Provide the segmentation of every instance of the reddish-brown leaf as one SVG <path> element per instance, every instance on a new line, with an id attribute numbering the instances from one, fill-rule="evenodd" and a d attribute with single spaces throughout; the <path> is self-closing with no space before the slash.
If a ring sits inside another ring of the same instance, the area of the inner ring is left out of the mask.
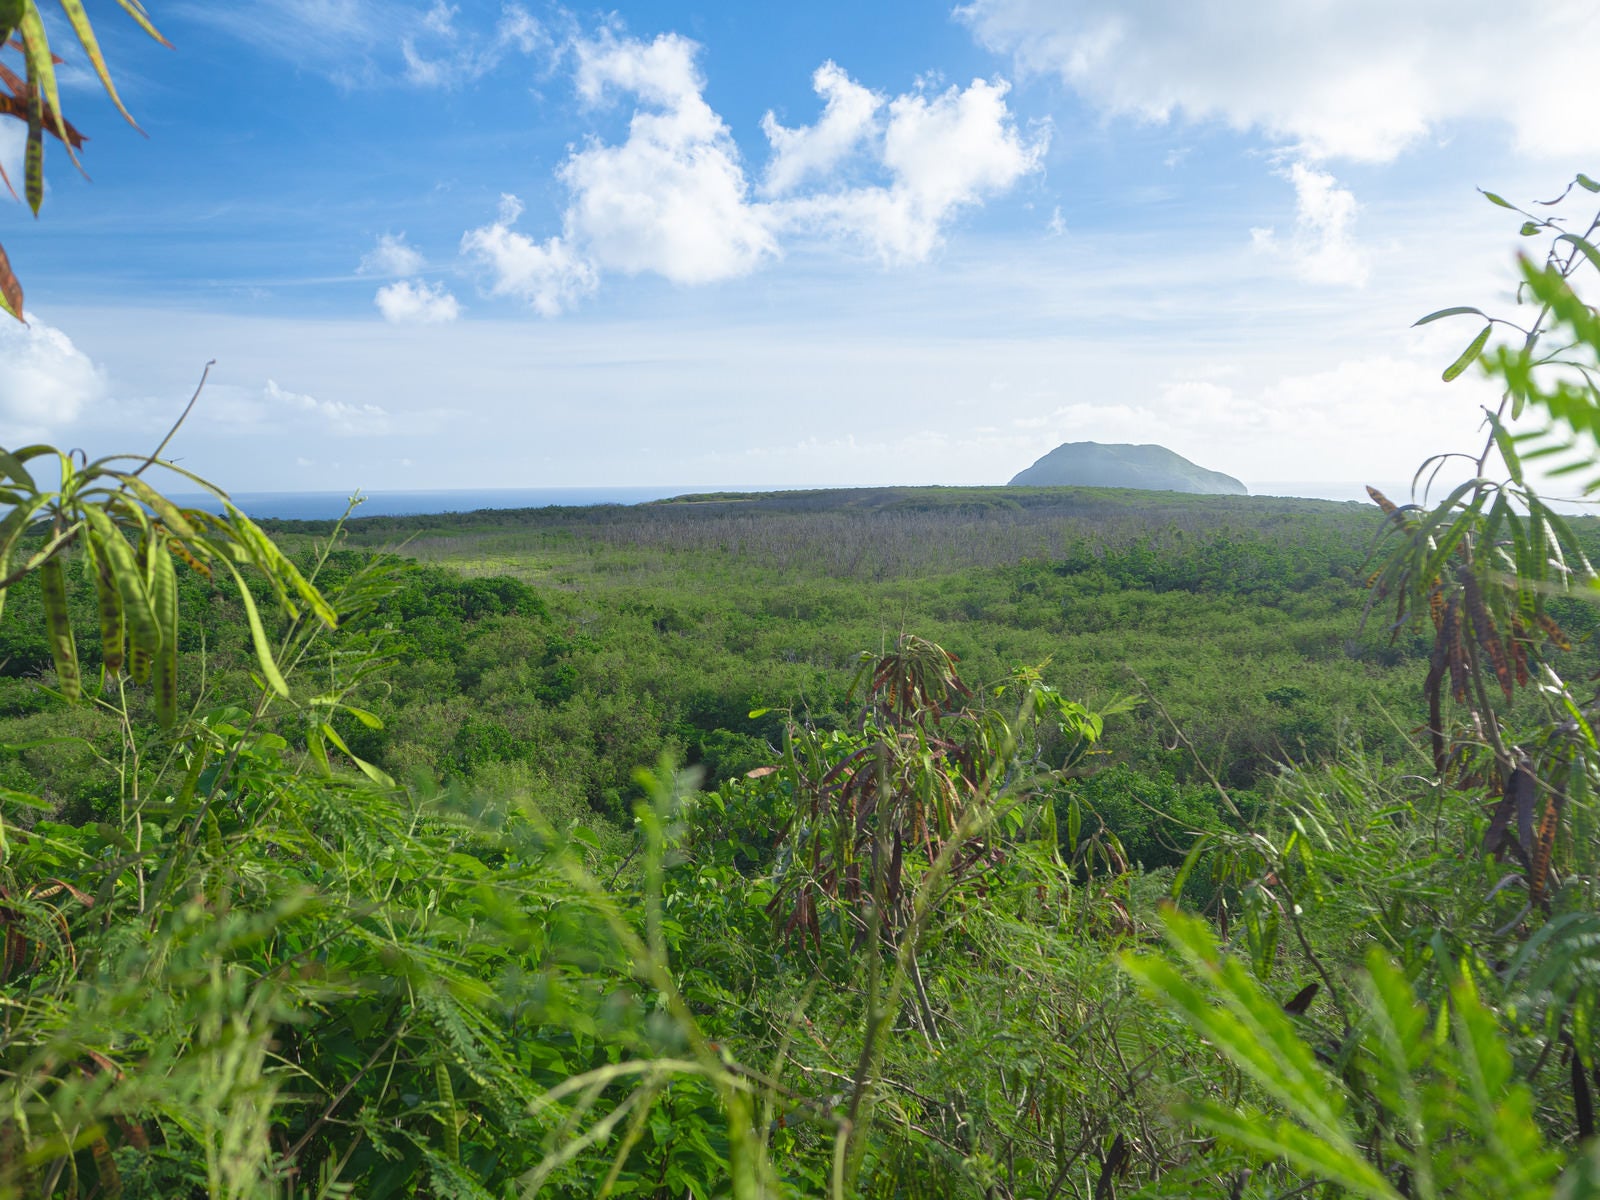
<path id="1" fill-rule="evenodd" d="M 10 264 L 4 249 L 0 246 L 0 305 L 15 318 L 19 320 L 23 319 L 23 290 Z"/>

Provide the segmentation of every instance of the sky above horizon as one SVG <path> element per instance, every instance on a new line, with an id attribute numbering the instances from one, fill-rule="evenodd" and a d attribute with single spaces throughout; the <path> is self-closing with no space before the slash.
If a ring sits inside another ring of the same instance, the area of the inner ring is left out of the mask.
<path id="1" fill-rule="evenodd" d="M 991 0 L 751 6 L 660 1 L 600 10 L 466 0 L 146 0 L 172 51 L 148 41 L 110 5 L 91 6 L 114 77 L 147 138 L 123 125 L 60 30 L 64 108 L 89 137 L 83 180 L 51 144 L 41 219 L 0 198 L 0 237 L 27 291 L 30 326 L 0 327 L 0 446 L 44 439 L 96 453 L 150 448 L 184 405 L 206 361 L 216 359 L 205 393 L 170 450 L 185 466 L 237 491 L 663 485 L 758 486 L 1003 482 L 1062 441 L 1154 442 L 1246 482 L 1401 481 L 1430 453 L 1476 448 L 1487 380 L 1438 378 L 1478 326 L 1451 319 L 1413 329 L 1420 314 L 1455 304 L 1509 314 L 1519 217 L 1483 200 L 1481 186 L 1522 204 L 1554 196 L 1581 170 L 1600 177 L 1599 3 L 1552 0 L 1526 12 L 1478 0 L 1261 5 L 1240 0 Z M 22 128 L 0 123 L 0 164 L 19 181 Z"/>

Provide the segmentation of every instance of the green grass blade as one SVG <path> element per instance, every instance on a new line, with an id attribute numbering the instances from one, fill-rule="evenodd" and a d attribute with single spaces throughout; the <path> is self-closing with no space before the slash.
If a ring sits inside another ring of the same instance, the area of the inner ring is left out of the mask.
<path id="1" fill-rule="evenodd" d="M 283 698 L 288 698 L 289 692 L 287 685 L 276 663 L 256 605 L 245 581 L 237 568 L 231 562 L 227 564 L 234 578 L 241 601 L 245 610 L 251 638 L 264 679 L 273 692 Z"/>

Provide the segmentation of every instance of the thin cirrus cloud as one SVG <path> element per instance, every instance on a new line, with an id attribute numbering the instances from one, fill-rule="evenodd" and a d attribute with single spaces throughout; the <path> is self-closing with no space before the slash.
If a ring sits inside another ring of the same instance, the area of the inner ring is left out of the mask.
<path id="1" fill-rule="evenodd" d="M 456 23 L 457 7 L 437 0 L 422 18 L 423 48 L 416 37 L 408 34 L 400 42 L 407 80 L 420 86 L 452 88 L 479 79 L 496 68 L 511 52 L 526 55 L 550 51 L 554 42 L 542 23 L 517 4 L 506 4 L 492 32 L 486 36 L 460 29 Z"/>
<path id="2" fill-rule="evenodd" d="M 390 416 L 383 407 L 372 404 L 355 404 L 334 400 L 323 400 L 308 394 L 292 392 L 279 386 L 275 380 L 269 379 L 261 394 L 262 416 L 270 422 L 286 414 L 313 419 L 329 432 L 343 436 L 360 436 L 389 432 Z"/>
<path id="3" fill-rule="evenodd" d="M 386 277 L 411 276 L 418 274 L 423 268 L 425 261 L 421 253 L 407 243 L 405 234 L 380 234 L 374 247 L 361 259 L 357 269 L 359 274 Z"/>
<path id="4" fill-rule="evenodd" d="M 519 3 L 503 3 L 497 23 L 488 31 L 462 29 L 455 21 L 459 7 L 436 0 L 427 5 L 403 0 L 230 0 L 226 3 L 179 0 L 171 10 L 181 17 L 215 28 L 241 41 L 318 71 L 346 88 L 378 87 L 401 81 L 420 87 L 449 89 L 478 79 L 501 65 L 512 54 L 530 55 L 550 50 L 553 42 L 544 26 Z"/>
<path id="5" fill-rule="evenodd" d="M 1173 0 L 1084 0 L 1068 5 L 1045 0 L 973 0 L 955 11 L 985 47 L 1011 55 L 1019 71 L 1056 74 L 1090 103 L 1108 113 L 1152 121 L 1215 122 L 1266 136 L 1280 150 L 1279 174 L 1295 187 L 1298 220 L 1290 237 L 1253 229 L 1255 246 L 1280 255 L 1294 274 L 1311 282 L 1360 286 L 1368 270 L 1352 231 L 1359 205 L 1324 167 L 1331 160 L 1384 164 L 1460 122 L 1494 123 L 1507 130 L 1518 152 L 1534 158 L 1562 158 L 1600 151 L 1600 126 L 1573 94 L 1574 81 L 1588 78 L 1600 49 L 1600 23 L 1589 0 L 1559 0 L 1511 12 L 1495 0 L 1343 0 L 1339 3 L 1261 5 L 1250 0 L 1197 4 Z"/>
<path id="6" fill-rule="evenodd" d="M 594 291 L 604 273 L 651 274 L 688 286 L 744 276 L 782 255 L 787 241 L 809 238 L 854 245 L 888 265 L 926 261 L 956 213 L 1006 191 L 1041 166 L 1049 128 L 1020 133 L 1005 101 L 1007 84 L 982 80 L 933 95 L 918 92 L 886 98 L 863 87 L 830 61 L 818 69 L 812 82 L 825 107 L 816 124 L 789 129 L 769 113 L 763 122 L 772 157 L 755 188 L 728 126 L 704 99 L 696 42 L 668 33 L 647 42 L 607 31 L 573 43 L 576 93 L 589 106 L 628 97 L 636 104 L 625 140 L 610 144 L 594 139 L 572 152 L 557 174 L 569 193 L 560 233 L 540 239 L 512 228 L 523 209 L 516 197 L 505 197 L 496 221 L 465 233 L 460 249 L 483 269 L 489 293 L 519 298 L 543 316 L 557 315 Z M 878 182 L 844 184 L 839 178 L 846 165 Z"/>

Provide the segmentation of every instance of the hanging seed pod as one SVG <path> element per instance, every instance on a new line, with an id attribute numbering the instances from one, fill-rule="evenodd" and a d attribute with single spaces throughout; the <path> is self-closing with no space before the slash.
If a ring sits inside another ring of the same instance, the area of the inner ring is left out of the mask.
<path id="1" fill-rule="evenodd" d="M 154 613 L 160 636 L 152 667 L 157 721 L 164 727 L 170 727 L 175 722 L 177 695 L 177 660 L 178 604 L 176 571 L 165 539 L 153 537 L 150 549 L 151 571 L 149 578 L 149 589 Z"/>
<path id="2" fill-rule="evenodd" d="M 60 689 L 69 700 L 78 700 L 82 693 L 80 668 L 68 610 L 65 570 L 59 554 L 45 561 L 39 569 L 44 608 L 50 647 Z"/>
<path id="3" fill-rule="evenodd" d="M 97 536 L 91 531 L 85 540 L 88 570 L 95 588 L 101 643 L 103 670 L 105 677 L 115 677 L 122 669 L 125 662 L 126 621 L 122 594 L 115 581 L 104 547 L 99 544 Z"/>

